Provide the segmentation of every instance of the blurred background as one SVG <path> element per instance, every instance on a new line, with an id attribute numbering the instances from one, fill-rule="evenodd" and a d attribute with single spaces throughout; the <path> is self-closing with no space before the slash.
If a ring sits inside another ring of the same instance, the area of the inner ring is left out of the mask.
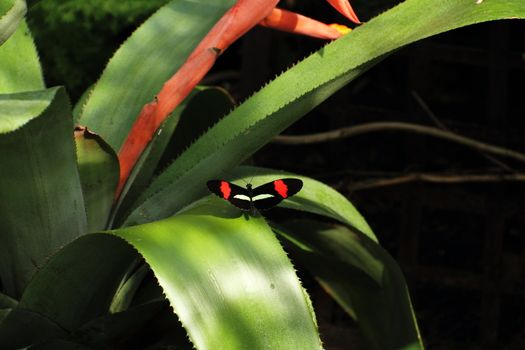
<path id="1" fill-rule="evenodd" d="M 512 20 L 473 26 L 436 36 L 398 51 L 343 89 L 286 131 L 286 135 L 308 135 L 366 124 L 362 133 L 326 142 L 295 145 L 270 143 L 252 158 L 255 164 L 304 174 L 326 182 L 347 196 L 368 220 L 382 244 L 401 265 L 405 274 L 424 341 L 428 349 L 525 349 L 525 130 L 525 22 Z M 167 0 L 43 0 L 34 2 L 27 17 L 42 59 L 47 86 L 65 85 L 74 103 L 95 82 L 113 53 L 133 30 Z M 256 28 L 225 52 L 205 79 L 204 84 L 223 86 L 240 103 L 285 69 L 324 45 L 324 41 Z M 307 276 L 301 276 L 314 302 L 326 349 L 347 349 L 360 341 L 355 323 Z M 280 6 L 328 23 L 350 24 L 323 0 L 282 0 Z M 354 0 L 352 4 L 361 19 L 365 21 L 395 5 L 399 0 Z M 418 131 L 411 125 L 421 125 L 441 130 L 446 135 L 461 135 L 475 141 L 469 148 L 456 140 L 444 140 Z M 489 155 L 479 142 L 504 148 L 505 157 Z M 378 122 L 403 122 L 403 130 L 388 124 L 368 124 Z"/>

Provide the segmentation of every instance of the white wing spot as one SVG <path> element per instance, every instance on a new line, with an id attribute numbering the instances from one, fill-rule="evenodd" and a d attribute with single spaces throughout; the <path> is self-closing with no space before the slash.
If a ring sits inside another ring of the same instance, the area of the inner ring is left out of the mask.
<path id="1" fill-rule="evenodd" d="M 250 197 L 247 196 L 242 194 L 237 194 L 236 196 L 235 194 L 233 198 L 237 199 L 242 200 L 250 201 Z"/>
<path id="2" fill-rule="evenodd" d="M 275 196 L 271 194 L 259 194 L 261 195 L 257 195 L 252 198 L 253 201 L 266 199 L 268 198 L 272 198 Z"/>

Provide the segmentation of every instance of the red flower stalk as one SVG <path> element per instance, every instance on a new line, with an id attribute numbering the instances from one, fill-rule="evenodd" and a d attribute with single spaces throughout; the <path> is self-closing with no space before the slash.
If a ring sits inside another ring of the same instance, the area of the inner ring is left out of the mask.
<path id="1" fill-rule="evenodd" d="M 194 88 L 211 68 L 219 55 L 240 37 L 257 24 L 289 32 L 330 40 L 336 39 L 350 30 L 346 26 L 334 25 L 328 25 L 298 14 L 275 7 L 279 0 L 238 0 L 236 4 L 226 12 L 189 56 L 187 60 L 175 74 L 166 82 L 154 101 L 149 103 L 144 106 L 131 129 L 119 152 L 120 178 L 116 194 L 117 199 L 131 171 L 144 149 L 151 140 L 155 132 L 168 116 Z M 338 11 L 355 23 L 361 23 L 347 0 L 326 0 Z"/>

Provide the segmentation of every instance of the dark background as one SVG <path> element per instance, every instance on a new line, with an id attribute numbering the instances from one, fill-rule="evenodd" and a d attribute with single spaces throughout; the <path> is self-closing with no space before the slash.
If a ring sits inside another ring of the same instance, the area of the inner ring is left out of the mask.
<path id="1" fill-rule="evenodd" d="M 400 263 L 405 273 L 423 338 L 428 349 L 525 349 L 525 265 L 524 164 L 508 158 L 490 157 L 464 146 L 419 134 L 385 130 L 330 142 L 298 146 L 269 144 L 253 157 L 255 164 L 305 174 L 326 182 L 346 195 L 361 211 L 375 231 L 382 244 Z M 402 49 L 350 84 L 287 130 L 286 134 L 308 134 L 377 121 L 399 121 L 442 128 L 488 143 L 524 152 L 525 104 L 525 22 L 517 20 L 482 24 L 443 34 Z M 44 0 L 31 7 L 28 18 L 43 62 L 47 86 L 66 85 L 73 102 L 97 79 L 111 55 L 142 21 L 166 1 Z M 226 51 L 204 82 L 223 86 L 240 102 L 282 71 L 324 44 L 319 40 L 256 28 Z M 306 284 L 312 296 L 327 349 L 346 349 L 359 340 L 354 322 L 306 276 Z M 323 0 L 280 1 L 282 6 L 326 22 L 349 23 Z M 391 7 L 396 1 L 353 0 L 352 4 L 363 21 Z M 476 181 L 471 175 L 489 175 L 485 182 Z M 432 182 L 421 179 L 421 174 L 437 175 Z"/>

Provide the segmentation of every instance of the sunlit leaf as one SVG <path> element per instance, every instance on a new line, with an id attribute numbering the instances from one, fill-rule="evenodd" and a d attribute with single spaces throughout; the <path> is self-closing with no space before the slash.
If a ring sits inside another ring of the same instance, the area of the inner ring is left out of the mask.
<path id="1" fill-rule="evenodd" d="M 27 10 L 26 4 L 24 0 L 5 0 L 0 2 L 0 46 L 14 33 L 25 14 Z"/>
<path id="2" fill-rule="evenodd" d="M 37 51 L 30 32 L 25 20 L 21 21 L 13 35 L 10 36 L 7 41 L 0 46 L 0 93 L 10 93 L 41 90 L 44 86 L 42 71 Z"/>
<path id="3" fill-rule="evenodd" d="M 196 347 L 200 349 L 256 349 L 260 348 L 283 349 L 317 349 L 321 348 L 309 302 L 300 285 L 293 268 L 273 234 L 262 219 L 228 218 L 201 214 L 192 216 L 191 212 L 162 221 L 113 231 L 137 248 L 154 272 L 167 297 Z"/>

